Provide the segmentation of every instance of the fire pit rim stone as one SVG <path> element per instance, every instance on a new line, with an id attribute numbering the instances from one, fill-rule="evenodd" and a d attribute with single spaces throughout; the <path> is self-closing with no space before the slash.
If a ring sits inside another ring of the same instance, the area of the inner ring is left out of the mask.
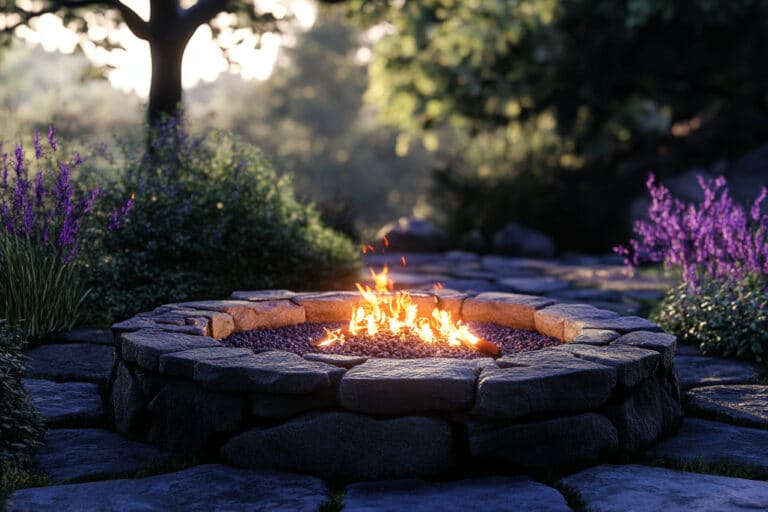
<path id="1" fill-rule="evenodd" d="M 515 328 L 530 328 L 562 340 L 563 346 L 503 357 L 474 373 L 474 397 L 461 407 L 442 396 L 440 386 L 423 386 L 436 375 L 409 371 L 408 360 L 399 360 L 401 377 L 417 396 L 401 409 L 390 399 L 379 411 L 373 404 L 387 394 L 375 383 L 361 388 L 345 375 L 365 375 L 366 362 L 375 365 L 375 358 L 363 357 L 334 364 L 333 360 L 320 360 L 314 355 L 307 358 L 281 351 L 249 355 L 220 344 L 219 339 L 246 330 L 294 325 L 315 319 L 320 312 L 334 314 L 343 309 L 347 315 L 358 299 L 355 292 L 297 293 L 286 290 L 263 290 L 233 293 L 233 299 L 168 304 L 113 325 L 117 358 L 110 383 L 113 404 L 125 403 L 125 397 L 115 401 L 115 394 L 135 393 L 132 398 L 145 404 L 152 398 L 116 381 L 119 367 L 134 369 L 120 374 L 135 379 L 144 371 L 159 379 L 182 379 L 211 393 L 235 393 L 247 402 L 250 396 L 266 393 L 276 397 L 298 397 L 321 393 L 324 397 L 320 402 L 327 408 L 329 392 L 336 390 L 336 406 L 353 414 L 430 415 L 436 411 L 413 406 L 445 398 L 448 410 L 470 414 L 477 421 L 513 420 L 531 415 L 553 413 L 564 402 L 540 399 L 572 386 L 572 382 L 599 382 L 596 393 L 586 390 L 577 397 L 582 401 L 561 411 L 567 415 L 600 411 L 619 386 L 631 400 L 631 390 L 643 382 L 658 379 L 677 404 L 667 408 L 651 430 L 661 435 L 680 422 L 679 393 L 673 360 L 677 339 L 643 318 L 627 317 L 588 306 L 568 306 L 547 298 L 511 293 L 489 292 L 475 295 L 446 289 L 431 294 L 437 302 L 442 295 L 460 301 L 460 318 L 465 321 L 494 321 Z M 528 393 L 536 389 L 534 400 L 530 395 L 522 413 L 503 400 L 504 393 Z M 632 445 L 640 434 L 630 429 L 647 432 L 648 425 L 634 426 L 625 419 L 619 421 L 628 431 L 619 433 L 619 438 L 630 436 Z M 442 358 L 447 369 L 467 363 L 458 359 Z M 552 364 L 553 358 L 571 358 L 573 365 Z M 584 346 L 583 350 L 560 350 L 567 343 Z M 631 406 L 619 414 L 633 414 Z M 305 411 L 315 409 L 309 400 Z M 604 350 L 608 357 L 597 357 Z"/>

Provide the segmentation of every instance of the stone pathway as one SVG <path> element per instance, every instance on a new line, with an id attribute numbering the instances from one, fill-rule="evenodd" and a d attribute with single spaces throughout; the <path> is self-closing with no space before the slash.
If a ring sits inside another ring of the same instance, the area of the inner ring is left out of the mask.
<path id="1" fill-rule="evenodd" d="M 184 462 L 148 445 L 131 441 L 100 427 L 106 426 L 101 388 L 112 370 L 111 332 L 81 328 L 49 344 L 29 350 L 28 379 L 24 380 L 32 399 L 48 422 L 47 446 L 35 458 L 36 467 L 50 476 L 51 486 L 16 491 L 6 503 L 7 511 L 109 511 L 168 510 L 191 511 L 226 510 L 230 511 L 317 510 L 352 512 L 402 510 L 467 510 L 564 511 L 580 507 L 587 511 L 768 510 L 768 482 L 655 467 L 661 462 L 685 468 L 726 467 L 757 478 L 768 471 L 768 386 L 757 385 L 758 370 L 751 364 L 702 356 L 695 347 L 679 346 L 675 362 L 685 394 L 687 416 L 678 434 L 652 448 L 633 465 L 592 467 L 548 485 L 526 477 L 493 477 L 446 482 L 408 480 L 353 483 L 342 489 L 329 490 L 328 485 L 315 477 L 277 472 L 238 469 L 216 464 L 199 465 L 179 470 Z M 400 255 L 369 255 L 368 264 L 389 264 L 391 276 L 403 287 L 428 289 L 438 282 L 445 288 L 480 291 L 510 291 L 547 296 L 560 303 L 585 303 L 627 315 L 643 314 L 646 303 L 659 299 L 671 282 L 651 277 L 626 279 L 622 264 L 614 257 L 566 258 L 554 261 L 477 256 L 471 253 L 405 254 L 407 266 L 403 268 Z"/>

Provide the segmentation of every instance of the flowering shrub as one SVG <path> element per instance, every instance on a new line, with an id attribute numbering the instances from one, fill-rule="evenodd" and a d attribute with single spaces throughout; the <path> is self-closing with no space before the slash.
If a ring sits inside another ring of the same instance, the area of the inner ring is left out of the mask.
<path id="1" fill-rule="evenodd" d="M 34 160 L 27 159 L 22 144 L 15 144 L 11 155 L 6 152 L 0 153 L 0 317 L 20 325 L 27 336 L 34 337 L 71 328 L 77 320 L 80 306 L 88 292 L 77 261 L 80 247 L 84 237 L 83 222 L 93 206 L 100 191 L 96 188 L 86 191 L 77 198 L 72 176 L 72 171 L 83 163 L 82 157 L 75 151 L 71 162 L 55 161 L 53 154 L 59 149 L 52 127 L 48 133 L 47 148 L 41 144 L 39 133 L 35 131 L 33 139 Z M 129 202 L 117 215 L 127 213 L 131 206 Z"/>
<path id="2" fill-rule="evenodd" d="M 616 252 L 625 255 L 628 265 L 637 266 L 645 262 L 663 262 L 667 267 L 679 267 L 683 282 L 665 295 L 653 317 L 661 326 L 677 335 L 682 341 L 697 344 L 705 354 L 719 355 L 751 359 L 763 364 L 767 363 L 768 345 L 768 216 L 760 211 L 768 193 L 764 186 L 749 210 L 731 200 L 724 177 L 707 181 L 698 179 L 705 196 L 700 204 L 686 204 L 671 196 L 670 192 L 651 175 L 646 183 L 653 201 L 649 209 L 649 220 L 638 221 L 635 225 L 636 239 L 630 241 L 630 247 L 616 247 Z"/>
<path id="3" fill-rule="evenodd" d="M 352 242 L 321 225 L 317 211 L 295 200 L 289 179 L 279 176 L 260 151 L 223 133 L 213 133 L 206 136 L 190 136 L 182 126 L 171 120 L 153 133 L 151 149 L 137 158 L 123 157 L 128 164 L 121 169 L 119 181 L 108 191 L 106 204 L 118 205 L 123 196 L 133 194 L 138 208 L 119 222 L 121 231 L 105 239 L 98 252 L 103 256 L 90 267 L 94 290 L 88 299 L 90 311 L 99 314 L 91 321 L 108 324 L 164 303 L 199 298 L 225 298 L 234 290 L 251 288 L 344 286 L 357 269 L 359 257 Z"/>

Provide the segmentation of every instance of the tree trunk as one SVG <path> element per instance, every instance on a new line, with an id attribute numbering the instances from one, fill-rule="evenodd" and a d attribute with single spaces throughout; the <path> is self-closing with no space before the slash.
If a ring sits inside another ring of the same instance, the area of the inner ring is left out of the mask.
<path id="1" fill-rule="evenodd" d="M 182 59 L 189 37 L 183 36 L 170 37 L 166 36 L 159 40 L 150 40 L 152 72 L 147 118 L 150 126 L 155 126 L 165 117 L 175 117 L 179 114 L 182 98 Z"/>

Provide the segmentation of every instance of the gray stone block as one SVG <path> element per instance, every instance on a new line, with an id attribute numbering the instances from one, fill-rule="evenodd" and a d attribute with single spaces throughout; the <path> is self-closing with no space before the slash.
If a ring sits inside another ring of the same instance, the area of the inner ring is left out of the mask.
<path id="1" fill-rule="evenodd" d="M 197 363 L 194 369 L 194 380 L 218 391 L 256 391 L 274 393 L 304 394 L 326 388 L 337 382 L 346 370 L 338 367 L 316 362 L 308 361 L 295 354 L 282 351 L 267 351 L 247 357 L 211 360 Z"/>
<path id="2" fill-rule="evenodd" d="M 61 344 L 41 345 L 26 351 L 27 359 L 27 376 L 37 378 L 56 381 L 80 381 L 101 384 L 105 383 L 108 379 L 112 368 L 115 350 L 112 346 L 88 343 L 78 344 Z"/>
<path id="3" fill-rule="evenodd" d="M 553 300 L 535 296 L 516 294 L 492 292 L 487 292 L 465 300 L 462 305 L 462 317 L 464 321 L 490 322 L 511 327 L 534 330 L 535 326 L 534 315 L 537 310 L 554 304 Z"/>
<path id="4" fill-rule="evenodd" d="M 768 386 L 756 385 L 718 385 L 706 387 L 694 388 L 686 393 L 686 410 L 695 414 L 703 414 L 725 419 L 730 422 L 751 426 L 768 430 Z"/>
<path id="5" fill-rule="evenodd" d="M 29 395 L 33 405 L 44 418 L 48 427 L 57 426 L 74 422 L 91 424 L 100 423 L 104 418 L 104 413 L 98 385 L 91 383 L 72 382 L 64 383 L 56 383 L 51 381 L 35 379 L 24 379 L 23 383 Z"/>
<path id="6" fill-rule="evenodd" d="M 452 430 L 447 422 L 438 419 L 414 416 L 389 419 L 374 419 L 363 415 L 340 412 L 308 413 L 275 427 L 253 429 L 230 440 L 222 449 L 221 453 L 228 462 L 240 467 L 258 467 L 308 473 L 331 478 L 362 479 L 427 476 L 449 471 L 454 465 Z"/>
<path id="7" fill-rule="evenodd" d="M 200 362 L 245 357 L 249 357 L 253 355 L 253 351 L 246 348 L 238 348 L 232 347 L 221 346 L 217 347 L 212 347 L 200 348 L 163 354 L 159 357 L 159 374 L 188 378 L 191 379 L 194 374 L 194 366 Z"/>
<path id="8" fill-rule="evenodd" d="M 596 347 L 585 345 L 570 343 L 551 348 L 551 350 L 566 352 L 572 354 L 578 358 L 616 368 L 617 382 L 621 386 L 631 387 L 654 374 L 661 362 L 661 356 L 658 352 L 627 345 L 614 345 L 603 347 Z"/>
<path id="9" fill-rule="evenodd" d="M 28 489 L 15 492 L 6 504 L 8 512 L 50 511 L 63 512 L 118 512 L 140 511 L 205 512 L 217 511 L 238 512 L 270 512 L 279 511 L 316 512 L 327 499 L 327 490 L 325 484 L 317 478 L 299 475 L 251 470 L 242 470 L 219 465 L 201 465 L 178 472 L 137 479 L 128 479 Z"/>
<path id="10" fill-rule="evenodd" d="M 768 483 L 757 481 L 685 472 L 668 469 L 635 465 L 600 465 L 562 479 L 558 483 L 576 492 L 584 503 L 587 510 L 599 512 L 639 510 L 648 511 L 681 512 L 695 511 L 700 512 L 745 511 L 768 510 Z"/>
<path id="11" fill-rule="evenodd" d="M 427 482 L 420 480 L 403 480 L 355 483 L 347 487 L 344 492 L 344 512 L 430 512 L 434 511 L 447 512 L 463 512 L 480 507 L 484 510 L 499 512 L 516 512 L 528 510 L 535 510 L 539 512 L 571 512 L 562 495 L 554 489 L 525 477 L 487 477 L 487 478 L 449 482 Z"/>
<path id="12" fill-rule="evenodd" d="M 148 469 L 168 464 L 172 459 L 167 452 L 146 444 L 128 440 L 118 434 L 100 429 L 51 429 L 46 434 L 45 441 L 46 445 L 38 452 L 33 461 L 35 469 L 47 473 L 53 483 L 62 483 L 87 478 L 103 478 L 111 476 L 132 474 L 141 469 Z"/>
<path id="13" fill-rule="evenodd" d="M 472 456 L 494 461 L 512 469 L 552 468 L 558 465 L 594 460 L 605 452 L 618 446 L 618 434 L 613 424 L 604 416 L 594 413 L 583 414 L 527 423 L 510 424 L 506 423 L 474 420 L 467 423 L 469 448 Z"/>
<path id="14" fill-rule="evenodd" d="M 499 369 L 485 368 L 480 376 L 474 413 L 485 417 L 508 418 L 518 417 L 537 412 L 576 411 L 595 409 L 607 401 L 616 383 L 616 372 L 614 368 L 577 358 L 570 354 L 548 350 L 540 350 L 497 359 Z"/>
<path id="15" fill-rule="evenodd" d="M 160 355 L 168 353 L 177 352 L 198 348 L 215 347 L 222 347 L 218 341 L 209 337 L 167 332 L 155 329 L 149 330 L 145 330 L 120 334 L 120 344 L 123 359 L 127 362 L 135 364 L 143 368 L 154 372 L 158 371 Z"/>
<path id="16" fill-rule="evenodd" d="M 678 371 L 681 386 L 685 389 L 704 386 L 752 383 L 757 379 L 759 372 L 754 364 L 744 361 L 696 355 L 695 356 L 681 355 L 675 357 L 675 365 Z"/>
<path id="17" fill-rule="evenodd" d="M 475 361 L 441 358 L 425 358 L 408 360 L 378 359 L 370 359 L 365 363 L 350 370 L 342 378 L 339 389 L 340 400 L 343 407 L 350 410 L 374 414 L 402 414 L 429 411 L 447 411 L 467 409 L 471 407 L 474 399 L 477 377 L 481 368 Z"/>
<path id="18" fill-rule="evenodd" d="M 628 345 L 659 352 L 662 356 L 662 364 L 665 368 L 669 368 L 673 365 L 676 348 L 676 336 L 661 332 L 641 331 L 643 330 L 622 335 L 613 342 L 612 345 Z"/>

